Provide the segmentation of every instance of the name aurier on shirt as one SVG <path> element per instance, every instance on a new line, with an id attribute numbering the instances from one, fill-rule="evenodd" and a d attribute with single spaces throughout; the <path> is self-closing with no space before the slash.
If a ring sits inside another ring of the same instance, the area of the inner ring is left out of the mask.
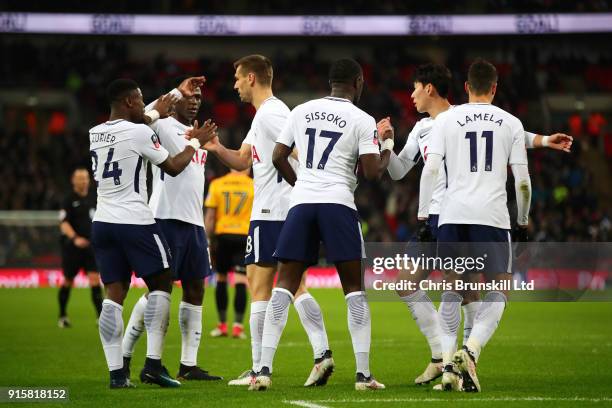
<path id="1" fill-rule="evenodd" d="M 501 126 L 503 122 L 503 119 L 497 119 L 497 121 L 494 117 L 494 114 L 490 113 L 473 113 L 475 114 L 467 115 L 465 117 L 465 121 L 466 122 L 462 123 L 458 120 L 457 121 L 458 124 L 462 127 L 471 122 L 480 121 L 488 121 L 493 122 Z"/>

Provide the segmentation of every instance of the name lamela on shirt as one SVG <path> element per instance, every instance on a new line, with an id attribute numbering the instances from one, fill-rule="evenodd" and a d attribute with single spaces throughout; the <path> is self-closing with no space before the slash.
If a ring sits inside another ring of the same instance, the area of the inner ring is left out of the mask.
<path id="1" fill-rule="evenodd" d="M 500 126 L 503 124 L 503 119 L 496 119 L 493 113 L 474 113 L 469 115 L 465 115 L 465 120 L 463 123 L 459 120 L 455 121 L 462 127 L 470 123 L 478 121 L 485 121 L 492 122 Z"/>

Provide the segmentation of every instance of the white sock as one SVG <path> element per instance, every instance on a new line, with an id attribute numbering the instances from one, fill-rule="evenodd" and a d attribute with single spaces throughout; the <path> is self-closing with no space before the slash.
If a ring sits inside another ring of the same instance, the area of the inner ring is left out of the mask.
<path id="1" fill-rule="evenodd" d="M 440 340 L 440 336 L 441 332 L 439 322 L 438 314 L 431 300 L 425 291 L 420 290 L 406 296 L 401 297 L 402 301 L 407 304 L 412 316 L 420 330 L 427 340 L 431 351 L 432 359 L 442 359 L 442 350 Z"/>
<path id="2" fill-rule="evenodd" d="M 452 360 L 452 355 L 456 352 L 457 342 L 457 333 L 461 318 L 461 308 L 462 296 L 455 292 L 446 291 L 442 293 L 440 306 L 439 307 L 439 322 L 441 330 L 441 334 L 440 338 L 441 342 L 443 363 L 448 365 Z"/>
<path id="3" fill-rule="evenodd" d="M 162 355 L 163 345 L 169 322 L 170 298 L 170 293 L 157 290 L 149 294 L 144 316 L 145 325 L 147 333 L 147 350 L 146 357 L 153 359 L 160 360 Z"/>
<path id="4" fill-rule="evenodd" d="M 253 363 L 252 370 L 257 373 L 260 369 L 261 352 L 264 323 L 267 305 L 270 302 L 266 301 L 256 301 L 251 303 L 250 312 L 250 331 L 251 337 L 252 357 Z"/>
<path id="5" fill-rule="evenodd" d="M 369 305 L 363 291 L 349 293 L 345 297 L 348 309 L 348 324 L 356 360 L 356 372 L 361 373 L 366 377 L 370 377 L 369 360 L 369 356 L 371 340 L 371 321 Z"/>
<path id="6" fill-rule="evenodd" d="M 104 299 L 101 313 L 99 317 L 99 333 L 109 371 L 117 370 L 123 368 L 123 363 L 121 341 L 123 333 L 122 305 L 108 299 Z"/>
<path id="7" fill-rule="evenodd" d="M 308 293 L 304 293 L 295 300 L 294 304 L 303 326 L 309 338 L 313 350 L 313 354 L 315 359 L 322 357 L 329 348 L 328 339 L 320 306 L 314 298 Z"/>
<path id="8" fill-rule="evenodd" d="M 183 365 L 191 367 L 197 365 L 197 356 L 200 343 L 202 327 L 202 306 L 195 305 L 182 301 L 181 302 L 179 308 L 179 314 L 178 316 L 180 329 L 182 338 L 181 347 L 181 357 L 180 361 Z"/>
<path id="9" fill-rule="evenodd" d="M 463 333 L 463 344 L 465 345 L 470 336 L 473 326 L 475 317 L 477 312 L 481 305 L 482 301 L 475 301 L 462 306 L 463 314 L 463 326 L 464 324 Z"/>
<path id="10" fill-rule="evenodd" d="M 273 358 L 288 318 L 289 307 L 293 299 L 293 295 L 288 290 L 280 288 L 274 288 L 272 291 L 272 296 L 268 304 L 266 311 L 262 338 L 261 367 L 268 367 L 272 373 L 272 366 Z"/>
<path id="11" fill-rule="evenodd" d="M 137 301 L 131 313 L 122 344 L 123 356 L 126 357 L 131 357 L 136 343 L 145 330 L 144 325 L 144 313 L 147 303 L 147 299 L 145 295 L 142 295 Z"/>
<path id="12" fill-rule="evenodd" d="M 504 293 L 497 291 L 492 291 L 487 293 L 475 317 L 473 329 L 466 344 L 469 350 L 473 352 L 476 360 L 478 360 L 482 349 L 490 339 L 496 330 L 503 314 L 507 299 Z"/>

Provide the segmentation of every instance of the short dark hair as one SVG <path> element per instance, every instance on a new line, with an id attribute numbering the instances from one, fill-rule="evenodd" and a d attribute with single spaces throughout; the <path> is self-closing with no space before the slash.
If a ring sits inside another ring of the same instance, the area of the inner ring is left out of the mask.
<path id="1" fill-rule="evenodd" d="M 126 96 L 131 92 L 139 88 L 138 84 L 132 79 L 121 78 L 113 80 L 107 87 L 106 92 L 108 102 L 112 104 L 118 101 Z"/>
<path id="2" fill-rule="evenodd" d="M 481 58 L 478 58 L 470 65 L 468 73 L 468 84 L 471 91 L 472 92 L 477 95 L 482 95 L 489 92 L 498 79 L 497 71 L 494 65 L 487 61 Z"/>
<path id="3" fill-rule="evenodd" d="M 84 171 L 89 172 L 89 169 L 83 165 L 77 165 L 73 170 L 71 174 L 73 174 L 77 172 L 78 171 Z"/>
<path id="4" fill-rule="evenodd" d="M 264 86 L 271 86 L 273 75 L 273 71 L 272 62 L 266 56 L 254 54 L 243 57 L 237 60 L 233 64 L 235 70 L 240 66 L 242 72 L 253 72 L 259 83 Z"/>
<path id="5" fill-rule="evenodd" d="M 329 80 L 330 84 L 336 83 L 351 84 L 358 77 L 363 73 L 362 69 L 359 63 L 353 59 L 341 59 L 335 61 L 330 68 L 329 73 Z"/>
<path id="6" fill-rule="evenodd" d="M 439 64 L 428 63 L 423 65 L 418 66 L 414 74 L 414 82 L 418 82 L 424 85 L 430 84 L 435 87 L 438 94 L 443 98 L 447 98 L 452 78 L 450 70 L 446 66 Z"/>

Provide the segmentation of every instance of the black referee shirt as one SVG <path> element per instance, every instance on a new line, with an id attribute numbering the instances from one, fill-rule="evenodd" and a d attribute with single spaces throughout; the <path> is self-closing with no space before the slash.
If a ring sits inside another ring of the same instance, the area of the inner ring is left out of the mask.
<path id="1" fill-rule="evenodd" d="M 60 212 L 60 222 L 67 221 L 75 231 L 77 235 L 85 238 L 89 240 L 91 235 L 91 227 L 96 205 L 96 199 L 94 195 L 90 193 L 85 197 L 81 197 L 72 190 L 66 197 L 63 202 L 62 208 Z M 65 235 L 62 235 L 62 242 L 65 243 L 70 242 Z"/>

